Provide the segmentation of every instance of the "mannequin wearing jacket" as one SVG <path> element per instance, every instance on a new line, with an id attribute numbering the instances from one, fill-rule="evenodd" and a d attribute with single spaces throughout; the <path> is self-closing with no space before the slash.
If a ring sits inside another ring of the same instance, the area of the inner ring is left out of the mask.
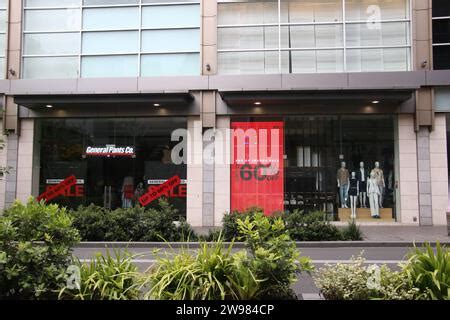
<path id="1" fill-rule="evenodd" d="M 379 199 L 380 191 L 379 186 L 375 172 L 371 172 L 370 178 L 367 182 L 367 194 L 369 198 L 369 202 L 371 211 L 371 214 L 372 218 L 376 218 L 376 219 L 380 218 L 379 211 Z"/>
<path id="2" fill-rule="evenodd" d="M 341 162 L 341 167 L 337 172 L 337 185 L 339 189 L 341 208 L 348 208 L 346 203 L 347 203 L 348 192 L 349 184 L 349 172 L 346 168 L 346 164 L 345 162 Z"/>
<path id="3" fill-rule="evenodd" d="M 383 196 L 385 188 L 385 183 L 383 171 L 380 167 L 380 163 L 378 161 L 376 162 L 375 163 L 375 168 L 371 170 L 371 176 L 373 172 L 374 173 L 376 178 L 379 189 L 379 197 L 378 199 L 380 208 L 383 208 Z"/>

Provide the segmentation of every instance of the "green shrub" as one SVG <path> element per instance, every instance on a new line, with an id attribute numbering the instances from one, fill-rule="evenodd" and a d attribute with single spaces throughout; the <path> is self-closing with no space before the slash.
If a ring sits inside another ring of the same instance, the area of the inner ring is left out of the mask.
<path id="1" fill-rule="evenodd" d="M 242 212 L 237 211 L 233 211 L 230 213 L 224 215 L 222 223 L 222 233 L 224 241 L 232 241 L 240 236 L 237 221 L 240 219 L 248 217 L 246 216 L 252 217 L 256 214 L 263 213 L 262 209 L 256 207 L 252 207 Z"/>
<path id="2" fill-rule="evenodd" d="M 51 299 L 56 297 L 57 293 L 66 281 L 66 270 L 71 261 L 72 246 L 79 240 L 78 232 L 72 225 L 72 219 L 64 208 L 60 208 L 56 205 L 47 205 L 42 202 L 40 203 L 31 198 L 26 205 L 16 201 L 12 207 L 4 212 L 0 219 L 0 299 Z"/>
<path id="3" fill-rule="evenodd" d="M 365 266 L 365 259 L 361 257 L 353 258 L 351 263 L 339 263 L 335 265 L 327 265 L 319 270 L 314 276 L 315 283 L 323 297 L 328 300 L 367 300 L 371 299 L 392 300 L 410 300 L 419 298 L 418 290 L 414 288 L 406 273 L 393 271 L 385 265 L 380 266 L 379 282 L 371 286 L 369 279 L 374 273 L 370 272 L 371 266 Z"/>
<path id="4" fill-rule="evenodd" d="M 296 210 L 293 212 L 285 215 L 286 227 L 292 239 L 299 241 L 336 241 L 343 240 L 343 237 L 339 229 L 326 220 L 326 214 L 322 212 L 303 213 L 302 211 Z"/>
<path id="5" fill-rule="evenodd" d="M 343 240 L 354 241 L 359 241 L 363 240 L 363 237 L 362 232 L 358 226 L 356 225 L 355 221 L 349 221 L 348 225 L 341 230 Z"/>
<path id="6" fill-rule="evenodd" d="M 291 288 L 291 284 L 295 283 L 297 279 L 295 276 L 303 270 L 308 271 L 312 270 L 309 259 L 305 258 L 299 259 L 299 253 L 295 244 L 286 231 L 284 222 L 281 217 L 275 218 L 269 218 L 260 213 L 256 213 L 250 216 L 237 220 L 240 239 L 244 240 L 252 256 L 248 263 L 248 267 L 252 270 L 255 276 L 260 279 L 265 279 L 261 284 L 261 293 L 259 298 L 266 299 L 285 299 L 296 298 L 295 294 Z"/>
<path id="7" fill-rule="evenodd" d="M 74 219 L 74 226 L 80 231 L 81 237 L 85 241 L 178 241 L 190 239 L 195 240 L 196 236 L 190 225 L 185 220 L 181 219 L 177 226 L 174 222 L 178 216 L 178 211 L 163 198 L 159 200 L 159 208 L 145 208 L 138 206 L 132 208 L 111 210 L 107 210 L 101 207 L 91 205 L 87 207 L 81 207 L 71 212 Z"/>
<path id="8" fill-rule="evenodd" d="M 423 249 L 416 248 L 410 253 L 408 263 L 404 268 L 405 273 L 408 275 L 414 286 L 418 288 L 422 294 L 424 299 L 441 300 L 450 300 L 450 254 L 448 248 L 437 243 L 436 248 L 436 253 L 434 252 L 432 247 L 427 243 Z"/>
<path id="9" fill-rule="evenodd" d="M 58 295 L 59 299 L 86 300 L 135 300 L 140 298 L 140 288 L 143 278 L 138 272 L 137 268 L 132 261 L 133 257 L 127 252 L 121 253 L 116 250 L 113 258 L 107 250 L 106 255 L 98 254 L 93 258 L 89 264 L 82 263 L 78 260 L 74 265 L 78 268 L 80 277 L 79 279 L 78 288 L 66 287 L 62 288 Z"/>

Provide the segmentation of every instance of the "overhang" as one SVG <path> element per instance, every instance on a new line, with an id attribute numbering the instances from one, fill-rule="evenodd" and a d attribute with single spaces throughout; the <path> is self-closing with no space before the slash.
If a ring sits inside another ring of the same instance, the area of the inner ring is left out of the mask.
<path id="1" fill-rule="evenodd" d="M 132 107 L 153 108 L 155 105 L 168 108 L 175 107 L 187 107 L 194 101 L 194 96 L 188 92 L 166 92 L 164 93 L 126 94 L 99 94 L 63 95 L 18 95 L 14 96 L 14 102 L 19 105 L 34 110 L 43 110 L 48 105 L 58 109 L 85 108 L 88 110 L 92 108 L 123 108 Z"/>

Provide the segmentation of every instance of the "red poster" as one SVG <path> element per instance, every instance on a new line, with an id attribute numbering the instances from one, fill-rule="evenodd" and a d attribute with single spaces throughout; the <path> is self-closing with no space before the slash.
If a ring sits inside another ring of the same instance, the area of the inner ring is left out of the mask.
<path id="1" fill-rule="evenodd" d="M 232 140 L 231 189 L 231 209 L 241 211 L 251 207 L 257 206 L 263 209 L 266 215 L 270 215 L 274 212 L 284 210 L 284 167 L 283 163 L 284 145 L 284 122 L 233 122 L 231 126 L 232 130 L 231 136 Z"/>
<path id="2" fill-rule="evenodd" d="M 139 198 L 139 201 L 142 206 L 145 206 L 162 196 L 166 195 L 181 183 L 181 180 L 178 175 L 176 175 L 160 185 L 155 188 L 150 189 L 146 194 Z"/>
<path id="3" fill-rule="evenodd" d="M 58 184 L 49 189 L 48 189 L 43 193 L 37 197 L 38 202 L 39 201 L 43 200 L 47 202 L 63 194 L 66 190 L 71 188 L 72 186 L 76 185 L 77 181 L 76 176 L 72 175 L 67 178 Z"/>

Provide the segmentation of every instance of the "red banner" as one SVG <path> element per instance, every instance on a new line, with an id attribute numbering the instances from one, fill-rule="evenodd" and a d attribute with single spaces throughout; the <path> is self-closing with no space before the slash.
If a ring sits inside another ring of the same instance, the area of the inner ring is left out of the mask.
<path id="1" fill-rule="evenodd" d="M 242 211 L 250 207 L 259 207 L 263 209 L 266 215 L 270 215 L 277 211 L 284 211 L 284 167 L 283 163 L 284 145 L 284 122 L 233 122 L 231 126 L 232 130 L 232 155 L 231 176 L 231 209 Z"/>
<path id="2" fill-rule="evenodd" d="M 166 195 L 181 183 L 181 180 L 178 175 L 169 179 L 164 183 L 154 188 L 152 188 L 145 194 L 141 197 L 139 199 L 140 205 L 145 206 L 162 196 Z"/>
<path id="3" fill-rule="evenodd" d="M 47 202 L 65 193 L 66 190 L 71 188 L 72 186 L 76 185 L 77 181 L 76 176 L 72 175 L 67 178 L 58 184 L 50 188 L 46 191 L 37 197 L 38 202 L 39 201 L 43 200 Z"/>

